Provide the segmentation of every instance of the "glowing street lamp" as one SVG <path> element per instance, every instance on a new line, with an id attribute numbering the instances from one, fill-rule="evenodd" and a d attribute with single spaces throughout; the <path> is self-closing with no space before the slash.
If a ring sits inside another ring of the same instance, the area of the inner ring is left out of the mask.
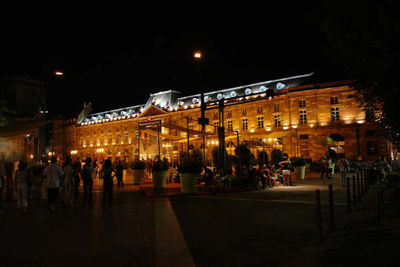
<path id="1" fill-rule="evenodd" d="M 201 60 L 202 56 L 202 53 L 199 51 L 195 51 L 193 57 L 197 60 Z"/>
<path id="2" fill-rule="evenodd" d="M 65 74 L 61 71 L 57 70 L 55 72 L 54 70 L 54 75 L 57 76 L 62 76 Z"/>

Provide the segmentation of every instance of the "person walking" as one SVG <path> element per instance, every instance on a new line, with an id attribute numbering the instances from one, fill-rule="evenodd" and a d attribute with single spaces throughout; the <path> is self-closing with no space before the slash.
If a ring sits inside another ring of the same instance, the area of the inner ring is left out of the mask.
<path id="1" fill-rule="evenodd" d="M 76 159 L 73 165 L 74 165 L 74 199 L 78 199 L 79 198 L 79 194 L 80 178 L 80 174 L 82 167 L 81 163 L 79 159 Z"/>
<path id="2" fill-rule="evenodd" d="M 120 160 L 118 160 L 118 162 L 116 166 L 116 173 L 118 189 L 121 187 L 124 188 L 123 179 L 123 172 L 124 168 L 123 165 L 122 165 Z"/>
<path id="3" fill-rule="evenodd" d="M 55 157 L 51 157 L 51 162 L 44 170 L 43 174 L 47 179 L 47 188 L 48 200 L 50 212 L 56 212 L 56 204 L 58 196 L 59 188 L 61 183 L 61 179 L 64 174 L 63 170 L 62 169 L 57 163 L 57 158 Z"/>
<path id="4" fill-rule="evenodd" d="M 66 207 L 73 207 L 74 189 L 75 189 L 74 184 L 74 178 L 75 172 L 73 164 L 72 166 L 71 157 L 67 156 L 63 167 L 64 177 L 64 203 Z"/>
<path id="5" fill-rule="evenodd" d="M 92 203 L 92 196 L 93 182 L 93 178 L 92 176 L 94 167 L 91 163 L 91 158 L 87 157 L 85 161 L 85 164 L 82 170 L 81 176 L 83 181 L 84 189 L 84 196 L 83 205 L 85 206 L 87 202 L 90 206 Z"/>
<path id="6" fill-rule="evenodd" d="M 103 175 L 103 205 L 105 205 L 107 196 L 108 194 L 109 204 L 112 205 L 112 201 L 113 183 L 113 179 L 115 175 L 115 172 L 113 168 L 112 169 L 111 159 L 106 159 L 101 171 Z"/>
<path id="7" fill-rule="evenodd" d="M 291 163 L 288 157 L 288 154 L 285 153 L 283 159 L 283 161 L 279 162 L 278 165 L 281 166 L 282 170 L 282 174 L 284 179 L 284 183 L 288 186 L 292 186 L 291 171 Z"/>
<path id="8" fill-rule="evenodd" d="M 325 155 L 321 160 L 321 179 L 325 178 L 324 177 L 325 172 L 327 177 L 328 177 L 328 161 Z"/>
<path id="9" fill-rule="evenodd" d="M 15 179 L 16 188 L 17 194 L 17 208 L 21 209 L 21 213 L 24 214 L 27 212 L 28 205 L 28 201 L 29 193 L 28 195 L 29 179 L 30 179 L 28 170 L 27 169 L 27 163 L 24 161 L 20 161 L 18 165 L 18 168 L 16 172 Z"/>
<path id="10" fill-rule="evenodd" d="M 5 171 L 7 187 L 8 189 L 13 183 L 12 177 L 14 165 L 13 164 L 11 161 L 6 161 L 5 166 Z"/>

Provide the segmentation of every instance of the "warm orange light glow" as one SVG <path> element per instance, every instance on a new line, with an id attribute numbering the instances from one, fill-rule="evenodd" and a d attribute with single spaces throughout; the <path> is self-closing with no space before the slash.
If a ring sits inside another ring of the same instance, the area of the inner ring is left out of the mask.
<path id="1" fill-rule="evenodd" d="M 194 51 L 194 58 L 199 60 L 200 59 L 202 58 L 202 53 L 200 51 L 196 51 L 195 53 Z"/>
<path id="2" fill-rule="evenodd" d="M 54 71 L 54 74 L 57 76 L 62 76 L 65 74 L 61 71 Z"/>

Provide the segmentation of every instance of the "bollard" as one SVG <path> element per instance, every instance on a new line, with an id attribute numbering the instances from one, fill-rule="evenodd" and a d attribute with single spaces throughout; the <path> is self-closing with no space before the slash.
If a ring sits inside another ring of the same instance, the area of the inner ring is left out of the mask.
<path id="1" fill-rule="evenodd" d="M 316 226 L 317 236 L 319 244 L 322 244 L 322 217 L 321 210 L 320 195 L 320 191 L 318 188 L 316 191 Z"/>
<path id="2" fill-rule="evenodd" d="M 362 173 L 360 173 L 360 183 L 361 193 L 361 197 L 364 197 L 364 185 Z"/>
<path id="3" fill-rule="evenodd" d="M 333 193 L 333 188 L 332 184 L 329 184 L 328 189 L 329 187 L 329 229 L 330 231 L 334 231 L 335 229 L 334 214 L 334 210 Z"/>
<path id="4" fill-rule="evenodd" d="M 357 175 L 357 200 L 360 201 L 361 201 L 360 186 L 360 182 L 358 172 Z"/>
<path id="5" fill-rule="evenodd" d="M 356 180 L 354 174 L 352 178 L 353 182 L 353 186 L 352 187 L 353 191 L 352 189 L 353 193 L 353 205 L 356 206 L 357 206 L 357 202 L 356 187 Z"/>
<path id="6" fill-rule="evenodd" d="M 346 178 L 347 186 L 347 202 L 348 212 L 351 212 L 352 211 L 351 206 L 351 202 L 350 187 L 350 179 L 348 178 Z"/>
<path id="7" fill-rule="evenodd" d="M 379 225 L 381 222 L 381 199 L 380 192 L 378 189 L 376 192 L 376 223 Z"/>

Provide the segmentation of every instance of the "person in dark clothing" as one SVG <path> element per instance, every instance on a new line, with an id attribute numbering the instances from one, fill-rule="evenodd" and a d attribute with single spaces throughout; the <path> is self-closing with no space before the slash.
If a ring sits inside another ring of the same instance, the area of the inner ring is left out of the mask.
<path id="1" fill-rule="evenodd" d="M 85 207 L 87 201 L 90 206 L 92 203 L 92 195 L 93 183 L 93 179 L 92 175 L 94 167 L 91 163 L 91 158 L 87 157 L 85 161 L 85 164 L 82 170 L 81 176 L 83 181 L 84 189 L 84 197 L 83 204 Z"/>
<path id="2" fill-rule="evenodd" d="M 79 195 L 80 176 L 81 170 L 82 168 L 81 163 L 79 159 L 77 159 L 74 163 L 73 165 L 74 169 L 74 198 L 77 199 L 78 199 Z"/>
<path id="3" fill-rule="evenodd" d="M 11 161 L 7 161 L 5 164 L 5 171 L 7 187 L 10 187 L 13 183 L 12 179 L 12 175 L 14 167 L 14 165 Z"/>
<path id="4" fill-rule="evenodd" d="M 123 165 L 122 165 L 120 160 L 118 160 L 118 162 L 116 166 L 116 173 L 118 188 L 122 187 L 122 188 L 124 187 L 123 180 L 123 169 L 124 169 Z"/>
<path id="5" fill-rule="evenodd" d="M 107 203 L 106 202 L 107 194 L 108 196 L 110 206 L 112 203 L 113 182 L 113 177 L 115 176 L 115 172 L 113 168 L 112 167 L 111 160 L 109 159 L 107 159 L 104 164 L 101 171 L 103 175 L 103 204 Z"/>

